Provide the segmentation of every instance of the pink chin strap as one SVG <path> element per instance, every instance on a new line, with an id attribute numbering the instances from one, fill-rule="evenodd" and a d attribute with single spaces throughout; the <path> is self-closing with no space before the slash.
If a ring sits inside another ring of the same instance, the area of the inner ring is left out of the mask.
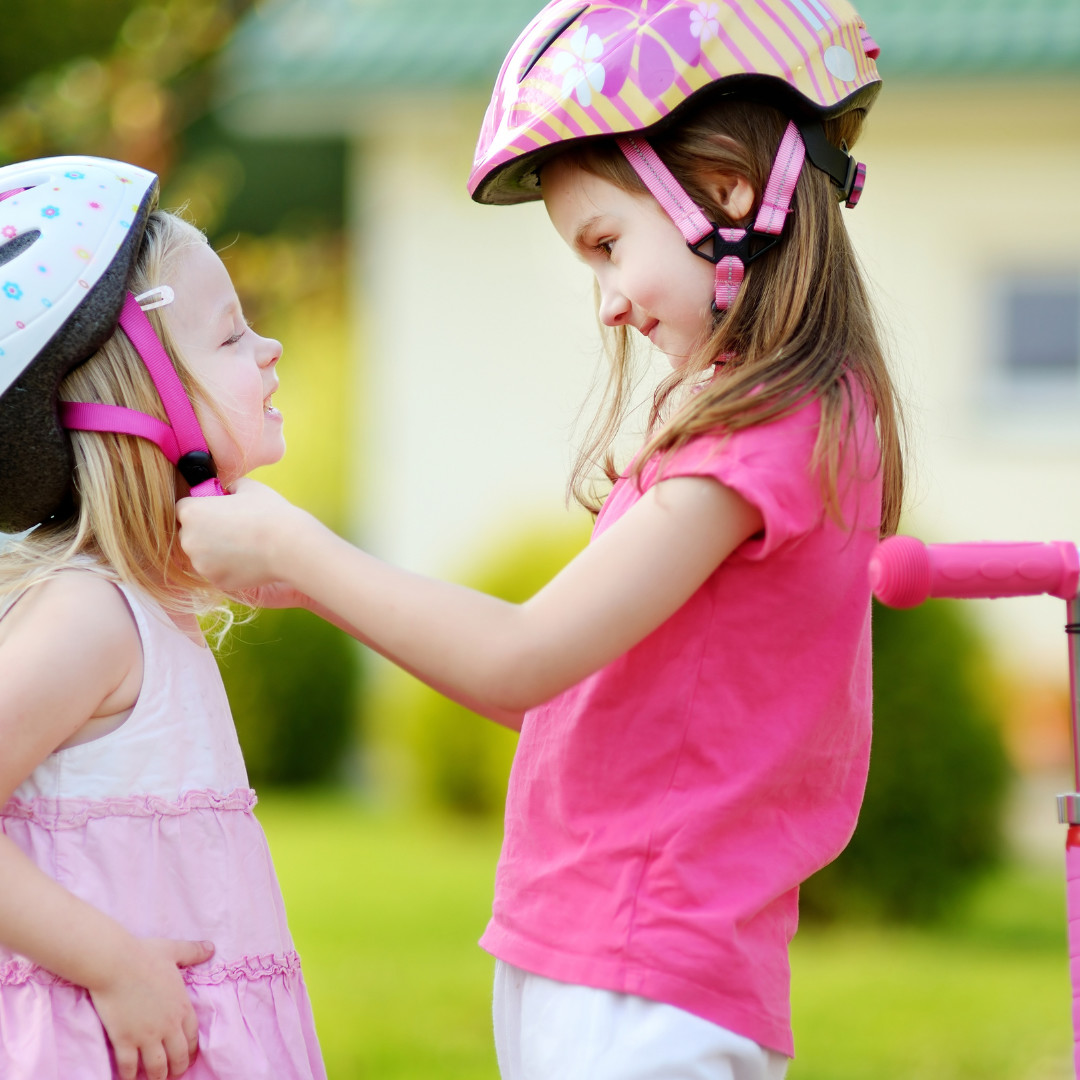
<path id="1" fill-rule="evenodd" d="M 198 497 L 226 494 L 217 478 L 213 460 L 191 404 L 172 363 L 145 313 L 130 291 L 126 295 L 118 324 L 131 341 L 147 368 L 162 401 L 169 423 L 125 407 L 96 403 L 60 402 L 60 421 L 67 429 L 128 434 L 153 441 L 179 470 L 190 487 L 190 495 Z"/>
<path id="2" fill-rule="evenodd" d="M 789 121 L 783 136 L 753 225 L 750 229 L 721 227 L 710 221 L 664 164 L 654 149 L 645 139 L 635 136 L 619 137 L 616 143 L 646 187 L 680 230 L 690 250 L 716 266 L 714 311 L 726 311 L 736 298 L 748 264 L 777 244 L 791 209 L 791 201 L 808 152 L 804 138 L 795 122 Z M 834 148 L 830 149 L 848 165 L 846 184 L 847 206 L 855 206 L 863 185 L 865 169 Z M 831 148 L 814 145 L 812 159 L 815 163 Z M 768 238 L 762 243 L 752 248 L 754 237 Z M 830 160 L 834 179 L 838 163 Z M 708 240 L 712 240 L 711 251 L 702 250 Z"/>

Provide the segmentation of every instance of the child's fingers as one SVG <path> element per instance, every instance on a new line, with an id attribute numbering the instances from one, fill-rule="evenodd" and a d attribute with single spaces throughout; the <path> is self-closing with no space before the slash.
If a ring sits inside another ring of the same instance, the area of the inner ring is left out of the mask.
<path id="1" fill-rule="evenodd" d="M 189 967 L 206 961 L 213 955 L 215 948 L 212 942 L 204 941 L 199 942 L 175 940 L 171 943 L 174 947 L 174 961 L 178 967 Z"/>
<path id="2" fill-rule="evenodd" d="M 168 1080 L 170 1074 L 169 1061 L 164 1045 L 159 1042 L 142 1047 L 142 1061 L 147 1080 Z"/>
<path id="3" fill-rule="evenodd" d="M 189 1064 L 193 1063 L 198 1054 L 198 1040 L 199 1036 L 198 1021 L 193 1008 L 182 1019 L 182 1030 L 187 1043 Z"/>
<path id="4" fill-rule="evenodd" d="M 168 1063 L 168 1077 L 175 1078 L 180 1077 L 187 1069 L 190 1063 L 191 1053 L 190 1043 L 185 1031 L 182 1029 L 178 1029 L 165 1039 L 164 1048 Z"/>
<path id="5" fill-rule="evenodd" d="M 135 1080 L 138 1069 L 139 1059 L 139 1051 L 136 1045 L 126 1042 L 121 1045 L 113 1042 L 113 1051 L 118 1075 L 121 1080 Z"/>

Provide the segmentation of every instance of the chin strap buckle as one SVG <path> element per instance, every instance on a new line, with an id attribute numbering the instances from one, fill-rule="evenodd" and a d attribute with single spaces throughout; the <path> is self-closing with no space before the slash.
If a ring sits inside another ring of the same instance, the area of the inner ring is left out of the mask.
<path id="1" fill-rule="evenodd" d="M 177 462 L 177 467 L 189 487 L 193 488 L 206 481 L 216 478 L 216 471 L 212 457 L 208 451 L 192 450 L 181 456 Z"/>

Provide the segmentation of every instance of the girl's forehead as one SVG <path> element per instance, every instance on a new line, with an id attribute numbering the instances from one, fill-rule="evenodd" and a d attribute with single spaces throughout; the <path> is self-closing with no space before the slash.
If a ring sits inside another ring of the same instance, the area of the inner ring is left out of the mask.
<path id="1" fill-rule="evenodd" d="M 612 197 L 619 191 L 614 186 L 570 161 L 556 161 L 544 170 L 542 185 L 542 195 L 550 211 L 553 206 L 588 213 L 594 213 L 613 203 Z"/>
<path id="2" fill-rule="evenodd" d="M 200 242 L 186 246 L 177 253 L 168 276 L 176 294 L 176 304 L 183 308 L 193 305 L 203 307 L 207 304 L 218 304 L 225 300 L 232 302 L 236 299 L 234 287 L 226 267 L 218 255 L 208 243 Z"/>
<path id="3" fill-rule="evenodd" d="M 587 222 L 602 218 L 624 223 L 642 215 L 647 215 L 660 208 L 650 196 L 629 191 L 569 161 L 559 161 L 544 169 L 542 188 L 543 198 L 552 222 L 561 234 L 566 230 L 576 234 Z"/>

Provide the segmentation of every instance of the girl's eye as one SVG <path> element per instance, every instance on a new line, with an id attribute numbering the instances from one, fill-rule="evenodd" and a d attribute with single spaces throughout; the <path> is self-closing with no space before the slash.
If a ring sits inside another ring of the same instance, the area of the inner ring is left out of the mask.
<path id="1" fill-rule="evenodd" d="M 238 343 L 250 327 L 250 324 L 245 324 L 244 328 L 232 336 L 225 340 L 222 344 L 225 346 L 230 346 Z"/>
<path id="2" fill-rule="evenodd" d="M 597 243 L 594 247 L 595 251 L 608 257 L 611 256 L 614 244 L 614 240 L 610 239 L 606 239 Z"/>

